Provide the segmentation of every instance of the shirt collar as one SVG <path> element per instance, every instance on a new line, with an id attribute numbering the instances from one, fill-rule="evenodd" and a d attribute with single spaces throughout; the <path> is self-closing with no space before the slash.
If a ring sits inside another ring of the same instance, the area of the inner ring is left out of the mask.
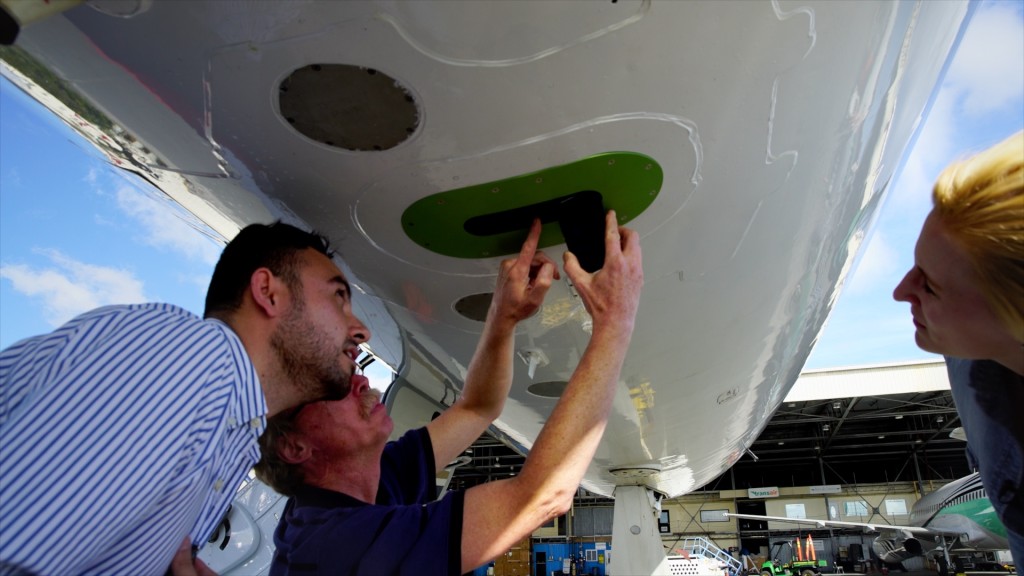
<path id="1" fill-rule="evenodd" d="M 231 359 L 231 366 L 235 373 L 237 388 L 230 407 L 228 424 L 230 428 L 249 427 L 257 437 L 266 429 L 266 417 L 268 410 L 265 397 L 255 368 L 239 337 L 226 323 L 214 318 L 205 319 L 223 332 Z"/>
<path id="2" fill-rule="evenodd" d="M 341 507 L 348 508 L 368 506 L 369 504 L 346 494 L 310 485 L 302 485 L 297 489 L 293 498 L 297 507 L 337 508 Z"/>

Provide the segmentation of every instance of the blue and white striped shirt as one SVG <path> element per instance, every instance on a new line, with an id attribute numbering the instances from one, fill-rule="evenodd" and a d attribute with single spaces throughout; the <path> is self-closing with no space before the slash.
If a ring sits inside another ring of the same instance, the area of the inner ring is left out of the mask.
<path id="1" fill-rule="evenodd" d="M 51 333 L 23 340 L 0 353 L 0 572 L 13 568 L 43 574 L 164 574 L 181 540 L 189 533 L 194 543 L 203 543 L 221 519 L 244 475 L 259 458 L 258 437 L 265 427 L 266 403 L 254 368 L 239 338 L 223 322 L 203 319 L 166 303 L 102 307 L 78 317 Z"/>

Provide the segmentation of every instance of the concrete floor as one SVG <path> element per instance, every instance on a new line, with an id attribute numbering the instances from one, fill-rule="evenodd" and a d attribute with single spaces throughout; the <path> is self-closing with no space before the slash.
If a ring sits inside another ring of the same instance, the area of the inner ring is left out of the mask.
<path id="1" fill-rule="evenodd" d="M 925 569 L 909 569 L 905 571 L 895 570 L 889 571 L 888 576 L 938 576 L 937 570 Z M 951 571 L 949 576 L 1016 576 L 1017 573 L 1001 571 L 976 571 L 972 570 L 957 574 Z M 840 574 L 830 574 L 822 576 L 883 576 L 884 573 L 876 571 L 866 573 L 860 572 L 847 572 Z"/>

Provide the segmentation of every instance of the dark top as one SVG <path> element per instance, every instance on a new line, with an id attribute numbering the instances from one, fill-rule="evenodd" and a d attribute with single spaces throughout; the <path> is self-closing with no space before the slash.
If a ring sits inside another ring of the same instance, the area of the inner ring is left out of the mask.
<path id="1" fill-rule="evenodd" d="M 995 362 L 984 360 L 965 360 L 947 357 L 946 362 L 952 393 L 963 428 L 968 440 L 968 457 L 972 466 L 978 469 L 987 495 L 1007 530 L 1013 557 L 1018 563 L 1024 560 L 1024 434 L 1024 377 Z"/>
<path id="2" fill-rule="evenodd" d="M 376 504 L 369 504 L 341 493 L 305 485 L 288 503 L 274 536 L 276 550 L 270 572 L 272 576 L 323 574 L 340 575 L 459 575 L 461 566 L 461 540 L 464 493 L 455 491 L 447 493 L 441 500 L 436 500 L 435 466 L 431 441 L 425 427 L 408 432 L 397 441 L 388 443 L 382 455 L 381 475 Z"/>

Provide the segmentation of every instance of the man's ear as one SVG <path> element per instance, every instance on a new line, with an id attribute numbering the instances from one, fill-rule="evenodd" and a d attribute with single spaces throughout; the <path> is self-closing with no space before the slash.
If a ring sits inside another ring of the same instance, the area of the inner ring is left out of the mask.
<path id="1" fill-rule="evenodd" d="M 297 465 L 302 463 L 309 459 L 312 455 L 312 448 L 299 434 L 289 434 L 280 439 L 277 449 L 279 458 L 289 464 Z"/>
<path id="2" fill-rule="evenodd" d="M 283 298 L 286 288 L 283 281 L 266 268 L 259 268 L 250 276 L 250 294 L 256 306 L 271 318 L 279 315 L 283 304 Z"/>

